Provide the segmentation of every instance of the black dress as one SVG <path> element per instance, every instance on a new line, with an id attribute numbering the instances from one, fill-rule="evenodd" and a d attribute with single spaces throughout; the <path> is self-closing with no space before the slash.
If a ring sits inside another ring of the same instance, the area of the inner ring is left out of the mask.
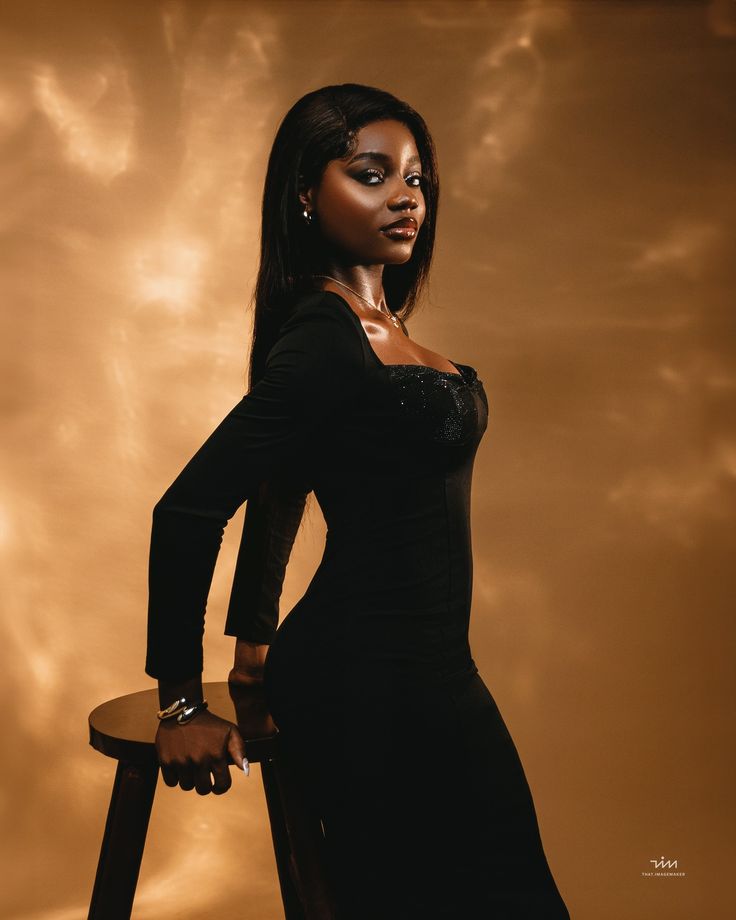
<path id="1" fill-rule="evenodd" d="M 487 425 L 488 405 L 482 382 L 473 367 L 454 361 L 458 374 L 415 364 L 384 365 L 374 352 L 360 320 L 345 299 L 330 291 L 301 297 L 268 356 L 265 374 L 220 424 L 155 506 L 151 541 L 147 673 L 153 677 L 182 678 L 201 672 L 204 610 L 225 524 L 247 498 L 246 515 L 225 633 L 271 646 L 266 662 L 265 689 L 273 716 L 303 779 L 304 792 L 321 821 L 342 920 L 413 920 L 481 918 L 492 920 L 562 920 L 569 917 L 545 858 L 531 794 L 514 743 L 471 655 L 468 640 L 472 587 L 470 512 L 471 478 L 476 450 Z M 285 569 L 307 496 L 313 489 L 328 525 L 324 555 L 308 588 L 278 629 L 278 602 Z M 329 748 L 312 757 L 312 744 L 328 736 Z"/>

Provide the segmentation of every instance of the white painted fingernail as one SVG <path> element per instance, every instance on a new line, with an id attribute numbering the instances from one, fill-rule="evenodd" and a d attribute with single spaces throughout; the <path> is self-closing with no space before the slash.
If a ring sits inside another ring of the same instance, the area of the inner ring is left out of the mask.
<path id="1" fill-rule="evenodd" d="M 244 756 L 243 761 L 243 770 L 246 776 L 250 775 L 249 774 L 249 763 L 248 761 Z"/>

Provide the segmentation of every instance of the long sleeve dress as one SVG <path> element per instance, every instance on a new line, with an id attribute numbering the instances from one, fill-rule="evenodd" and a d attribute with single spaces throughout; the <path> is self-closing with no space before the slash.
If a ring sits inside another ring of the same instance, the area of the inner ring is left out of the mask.
<path id="1" fill-rule="evenodd" d="M 326 290 L 301 297 L 267 358 L 265 373 L 206 440 L 154 508 L 150 555 L 147 673 L 156 678 L 184 678 L 200 674 L 206 602 L 225 525 L 244 501 L 248 503 L 226 626 L 228 635 L 270 644 L 263 681 L 270 710 L 303 781 L 304 795 L 321 820 L 340 920 L 466 920 L 570 920 L 544 853 L 532 797 L 514 742 L 472 658 L 468 638 L 472 591 L 470 502 L 473 462 L 488 421 L 488 403 L 482 382 L 472 366 L 452 361 L 457 373 L 415 364 L 383 364 L 375 353 L 356 313 L 340 295 Z M 280 588 L 308 492 L 313 490 L 328 524 L 324 554 L 307 589 L 277 629 Z"/>

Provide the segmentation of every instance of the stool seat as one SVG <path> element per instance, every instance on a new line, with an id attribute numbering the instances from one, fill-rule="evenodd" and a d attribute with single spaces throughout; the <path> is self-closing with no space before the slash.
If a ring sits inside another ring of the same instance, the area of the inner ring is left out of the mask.
<path id="1" fill-rule="evenodd" d="M 159 722 L 156 714 L 159 707 L 158 689 L 153 688 L 103 702 L 88 715 L 89 745 L 104 755 L 118 761 L 87 920 L 130 920 L 159 771 L 155 740 Z M 226 682 L 204 683 L 203 688 L 210 712 L 237 725 L 243 738 L 246 757 L 251 763 L 259 763 L 286 920 L 334 920 L 334 906 L 321 859 L 323 839 L 319 821 L 305 810 L 288 761 L 281 754 L 278 729 L 269 714 L 262 686 L 232 687 Z"/>
<path id="2" fill-rule="evenodd" d="M 158 690 L 154 688 L 116 698 L 99 705 L 89 715 L 89 742 L 94 749 L 107 756 L 130 763 L 141 764 L 158 763 L 155 747 L 155 738 L 159 723 L 156 713 L 159 708 Z M 260 762 L 276 754 L 278 731 L 268 711 L 262 687 L 232 687 L 226 682 L 213 682 L 203 684 L 204 697 L 208 702 L 209 711 L 220 717 L 237 724 L 245 743 L 247 759 L 251 762 Z"/>

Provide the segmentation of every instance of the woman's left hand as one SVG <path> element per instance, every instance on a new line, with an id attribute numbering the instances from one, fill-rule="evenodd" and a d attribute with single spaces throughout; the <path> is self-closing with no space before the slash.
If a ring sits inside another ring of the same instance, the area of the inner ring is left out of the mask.
<path id="1" fill-rule="evenodd" d="M 263 682 L 263 675 L 265 662 L 269 647 L 268 645 L 252 643 L 245 640 L 237 639 L 235 649 L 234 664 L 228 676 L 228 683 L 234 686 L 260 686 Z"/>

